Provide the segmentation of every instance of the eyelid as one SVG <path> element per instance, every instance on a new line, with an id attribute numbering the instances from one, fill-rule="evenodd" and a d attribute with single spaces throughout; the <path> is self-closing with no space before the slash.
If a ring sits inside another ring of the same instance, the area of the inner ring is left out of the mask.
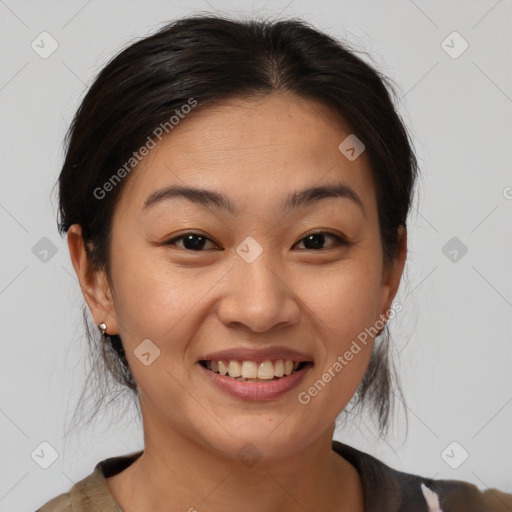
<path id="1" fill-rule="evenodd" d="M 174 245 L 175 242 L 181 240 L 190 235 L 198 235 L 202 237 L 208 241 L 212 243 L 217 247 L 220 245 L 214 240 L 200 231 L 189 231 L 173 237 L 169 239 L 164 240 L 161 244 L 165 246 L 170 245 Z M 184 250 L 190 252 L 205 252 L 204 250 L 200 251 L 193 251 L 185 248 L 181 248 Z"/>
<path id="2" fill-rule="evenodd" d="M 351 244 L 348 240 L 343 234 L 339 234 L 330 230 L 325 228 L 323 229 L 319 228 L 302 236 L 294 245 L 294 246 L 302 242 L 306 238 L 312 235 L 321 234 L 329 236 L 335 239 L 336 243 L 332 246 L 323 249 L 313 250 L 313 252 L 321 252 L 322 250 L 326 250 L 331 248 L 335 248 L 341 246 L 348 246 Z"/>
<path id="3" fill-rule="evenodd" d="M 335 241 L 334 245 L 330 247 L 315 250 L 313 249 L 300 249 L 307 251 L 319 252 L 341 246 L 347 246 L 351 244 L 343 234 L 334 232 L 326 228 L 318 228 L 302 236 L 293 246 L 294 247 L 308 237 L 317 234 L 321 234 L 332 237 Z M 217 248 L 221 246 L 211 238 L 200 231 L 188 231 L 164 241 L 161 244 L 165 246 L 170 245 L 175 245 L 175 242 L 181 240 L 190 235 L 198 235 L 204 238 L 208 241 L 213 243 Z M 182 248 L 184 251 L 200 253 L 201 252 L 206 252 L 206 250 L 202 250 L 194 251 L 190 249 Z"/>
<path id="4" fill-rule="evenodd" d="M 324 234 L 332 236 L 341 240 L 348 241 L 346 236 L 340 232 L 338 232 L 329 228 L 317 228 L 310 232 L 309 232 L 302 236 L 301 240 L 311 235 L 318 234 Z"/>

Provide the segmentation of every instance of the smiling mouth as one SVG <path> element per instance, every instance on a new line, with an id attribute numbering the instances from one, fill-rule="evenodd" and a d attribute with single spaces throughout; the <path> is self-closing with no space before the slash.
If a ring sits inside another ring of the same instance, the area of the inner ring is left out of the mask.
<path id="1" fill-rule="evenodd" d="M 312 366 L 312 362 L 307 361 L 295 362 L 291 360 L 280 360 L 273 361 L 269 360 L 258 363 L 253 361 L 241 361 L 233 360 L 225 361 L 220 360 L 218 361 L 202 360 L 198 363 L 211 372 L 243 382 L 256 382 L 260 383 L 276 381 L 300 371 L 309 366 Z"/>

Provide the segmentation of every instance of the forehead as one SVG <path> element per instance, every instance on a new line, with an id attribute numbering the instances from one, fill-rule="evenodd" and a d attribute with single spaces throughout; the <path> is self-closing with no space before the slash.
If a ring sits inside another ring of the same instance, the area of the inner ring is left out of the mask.
<path id="1" fill-rule="evenodd" d="M 321 103 L 288 94 L 276 93 L 261 98 L 233 99 L 198 110 L 181 121 L 133 170 L 124 188 L 117 209 L 124 213 L 141 211 L 146 198 L 157 189 L 173 184 L 206 188 L 222 191 L 242 204 L 257 203 L 266 209 L 273 200 L 280 201 L 287 192 L 316 185 L 320 186 L 340 182 L 350 185 L 365 203 L 373 203 L 374 191 L 368 160 L 364 151 L 357 159 L 350 161 L 339 150 L 339 144 L 352 133 L 344 120 Z"/>

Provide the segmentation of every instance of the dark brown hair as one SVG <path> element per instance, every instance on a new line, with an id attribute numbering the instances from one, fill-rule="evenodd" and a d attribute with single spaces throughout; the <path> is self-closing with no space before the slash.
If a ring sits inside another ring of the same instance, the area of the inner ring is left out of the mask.
<path id="1" fill-rule="evenodd" d="M 200 14 L 175 21 L 124 49 L 103 68 L 84 97 L 66 137 L 66 156 L 59 179 L 59 211 L 58 228 L 62 236 L 72 224 L 80 224 L 91 263 L 109 275 L 111 221 L 114 209 L 128 177 L 117 183 L 102 201 L 95 193 L 154 135 L 155 128 L 164 123 L 192 98 L 198 106 L 189 114 L 229 98 L 262 96 L 281 91 L 320 102 L 347 122 L 351 130 L 365 145 L 376 189 L 384 265 L 391 264 L 398 255 L 397 230 L 400 225 L 405 227 L 418 170 L 411 140 L 391 98 L 396 92 L 388 78 L 367 63 L 345 42 L 340 42 L 300 20 L 235 20 L 208 14 Z M 353 399 L 354 407 L 370 401 L 377 416 L 381 435 L 388 430 L 393 389 L 391 377 L 396 377 L 398 393 L 403 396 L 395 373 L 391 372 L 389 352 L 389 332 L 386 325 L 383 338 L 375 346 L 367 372 Z M 97 392 L 96 410 L 109 391 L 112 380 L 138 394 L 119 336 L 110 336 L 109 343 L 101 344 L 97 327 L 89 326 L 85 306 L 84 316 L 93 357 L 93 375 L 99 373 L 99 380 L 90 378 Z"/>

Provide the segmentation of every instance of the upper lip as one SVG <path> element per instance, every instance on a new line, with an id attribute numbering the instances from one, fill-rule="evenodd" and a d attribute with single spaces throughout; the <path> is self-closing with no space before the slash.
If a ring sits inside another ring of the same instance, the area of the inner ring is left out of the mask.
<path id="1" fill-rule="evenodd" d="M 198 360 L 203 361 L 228 361 L 232 360 L 261 362 L 271 360 L 291 360 L 295 362 L 312 362 L 312 358 L 306 354 L 297 351 L 290 348 L 275 346 L 266 348 L 238 348 L 228 349 L 206 354 Z"/>

